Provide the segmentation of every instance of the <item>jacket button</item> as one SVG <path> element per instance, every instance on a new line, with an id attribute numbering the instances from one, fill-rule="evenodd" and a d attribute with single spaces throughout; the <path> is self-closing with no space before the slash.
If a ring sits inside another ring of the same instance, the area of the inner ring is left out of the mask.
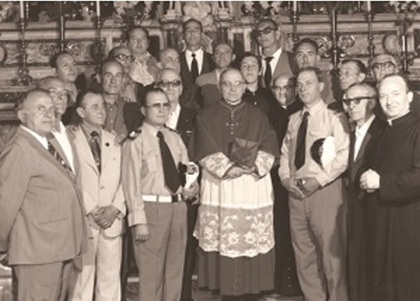
<path id="1" fill-rule="evenodd" d="M 100 185 L 100 189 L 104 189 L 105 187 L 102 185 Z"/>

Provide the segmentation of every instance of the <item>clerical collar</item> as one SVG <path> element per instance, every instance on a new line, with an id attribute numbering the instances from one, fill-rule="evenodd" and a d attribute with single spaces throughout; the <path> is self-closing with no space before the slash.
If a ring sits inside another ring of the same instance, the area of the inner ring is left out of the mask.
<path id="1" fill-rule="evenodd" d="M 229 109 L 236 109 L 246 104 L 245 103 L 242 99 L 237 103 L 233 104 L 228 103 L 224 100 L 220 101 L 222 102 L 220 103 Z"/>
<path id="2" fill-rule="evenodd" d="M 405 118 L 411 115 L 410 110 L 408 111 L 404 114 L 400 116 L 395 118 L 387 119 L 387 121 L 390 127 L 391 126 L 392 126 L 401 122 L 405 120 Z"/>

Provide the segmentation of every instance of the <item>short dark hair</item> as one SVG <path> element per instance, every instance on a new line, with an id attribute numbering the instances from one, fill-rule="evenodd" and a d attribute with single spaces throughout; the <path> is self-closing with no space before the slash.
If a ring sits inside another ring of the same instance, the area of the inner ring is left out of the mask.
<path id="1" fill-rule="evenodd" d="M 134 30 L 139 29 L 143 31 L 146 35 L 146 37 L 149 41 L 150 38 L 148 30 L 145 27 L 141 26 L 133 26 L 135 27 L 131 27 L 125 32 L 124 37 L 124 41 L 127 42 L 129 41 L 130 37 L 130 35 Z"/>
<path id="2" fill-rule="evenodd" d="M 58 60 L 60 56 L 65 55 L 69 55 L 73 57 L 73 56 L 70 52 L 66 51 L 61 51 L 53 55 L 51 59 L 50 60 L 49 65 L 50 63 L 50 67 L 55 68 L 57 68 L 57 60 Z"/>
<path id="3" fill-rule="evenodd" d="M 262 69 L 262 65 L 261 58 L 259 56 L 252 54 L 254 53 L 249 52 L 245 52 L 242 56 L 240 60 L 240 65 L 244 59 L 248 57 L 253 57 L 257 59 L 258 65 L 260 70 Z"/>
<path id="4" fill-rule="evenodd" d="M 270 23 L 276 31 L 277 29 L 278 31 L 279 27 L 278 25 L 274 20 L 270 19 L 264 19 L 260 20 L 257 24 L 257 27 L 261 25 L 259 24 L 266 23 Z"/>
<path id="5" fill-rule="evenodd" d="M 75 108 L 83 107 L 84 103 L 84 99 L 85 100 L 87 95 L 90 94 L 98 95 L 100 96 L 102 95 L 100 91 L 96 89 L 89 89 L 79 93 L 78 93 L 75 104 Z"/>
<path id="6" fill-rule="evenodd" d="M 30 90 L 29 90 L 20 97 L 15 103 L 14 108 L 15 112 L 21 111 L 23 107 L 25 102 L 27 101 L 29 95 L 33 93 L 39 93 L 37 92 L 46 93 L 49 97 L 49 91 L 46 90 L 38 87 L 37 87 Z"/>
<path id="7" fill-rule="evenodd" d="M 322 71 L 318 67 L 314 67 L 310 66 L 311 67 L 305 67 L 300 70 L 299 71 L 296 77 L 297 78 L 301 73 L 306 72 L 314 72 L 316 76 L 318 81 L 323 83 L 324 81 L 324 76 Z"/>
<path id="8" fill-rule="evenodd" d="M 106 59 L 108 60 L 104 61 L 101 67 L 101 75 L 102 75 L 104 71 L 106 66 L 109 64 L 114 63 L 119 65 L 122 69 L 123 71 L 124 69 L 124 68 L 122 64 L 116 60 L 114 59 Z"/>
<path id="9" fill-rule="evenodd" d="M 342 66 L 348 63 L 354 63 L 357 67 L 359 71 L 359 73 L 367 74 L 367 68 L 362 61 L 355 59 L 346 59 L 342 61 L 341 66 Z"/>
<path id="10" fill-rule="evenodd" d="M 293 52 L 296 56 L 296 53 L 300 46 L 304 44 L 308 44 L 314 47 L 316 51 L 317 55 L 319 50 L 318 45 L 315 41 L 309 38 L 304 38 L 298 42 L 294 47 L 293 50 Z"/>
<path id="11" fill-rule="evenodd" d="M 157 87 L 152 87 L 154 88 L 147 89 L 144 96 L 143 101 L 141 104 L 142 107 L 146 107 L 147 105 L 147 99 L 150 94 L 157 94 L 162 93 L 168 99 L 166 94 L 161 88 Z"/>
<path id="12" fill-rule="evenodd" d="M 198 24 L 200 28 L 200 31 L 203 32 L 203 27 L 202 23 L 199 20 L 192 18 L 188 20 L 184 22 L 183 21 L 182 27 L 182 31 L 184 34 L 187 24 L 188 26 L 188 24 L 193 22 Z"/>

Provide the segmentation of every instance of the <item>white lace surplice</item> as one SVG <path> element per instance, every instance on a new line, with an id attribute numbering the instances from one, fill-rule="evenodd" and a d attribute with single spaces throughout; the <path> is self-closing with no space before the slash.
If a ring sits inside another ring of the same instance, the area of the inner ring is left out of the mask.
<path id="1" fill-rule="evenodd" d="M 273 222 L 273 192 L 271 178 L 269 172 L 274 160 L 274 156 L 259 150 L 255 164 L 258 170 L 258 175 L 244 175 L 235 179 L 221 179 L 221 177 L 232 164 L 224 154 L 220 153 L 209 155 L 200 161 L 203 168 L 201 195 L 201 204 L 194 234 L 199 240 L 200 247 L 206 252 L 218 252 L 223 256 L 234 258 L 243 256 L 252 257 L 266 253 L 274 247 Z"/>

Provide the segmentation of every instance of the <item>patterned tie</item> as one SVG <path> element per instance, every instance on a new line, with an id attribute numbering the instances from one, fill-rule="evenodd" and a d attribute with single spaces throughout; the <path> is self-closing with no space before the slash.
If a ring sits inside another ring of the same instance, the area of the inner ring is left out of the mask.
<path id="1" fill-rule="evenodd" d="M 180 186 L 181 184 L 180 177 L 173 158 L 169 148 L 167 144 L 164 139 L 164 137 L 161 131 L 158 131 L 157 136 L 159 139 L 159 143 L 162 160 L 163 169 L 164 173 L 165 185 L 175 194 Z"/>
<path id="2" fill-rule="evenodd" d="M 66 163 L 54 146 L 48 140 L 48 150 L 51 154 L 59 163 L 62 166 L 70 171 L 72 171 L 71 167 L 66 164 Z"/>
<path id="3" fill-rule="evenodd" d="M 272 77 L 272 72 L 270 63 L 273 58 L 274 57 L 267 57 L 265 58 L 266 64 L 266 68 L 264 78 L 265 88 L 270 88 Z"/>
<path id="4" fill-rule="evenodd" d="M 101 151 L 99 141 L 99 133 L 96 131 L 92 131 L 90 134 L 91 137 L 89 141 L 89 145 L 91 149 L 95 162 L 96 165 L 100 174 L 101 170 Z"/>
<path id="5" fill-rule="evenodd" d="M 304 165 L 305 161 L 305 148 L 306 148 L 305 144 L 307 129 L 309 112 L 305 111 L 303 115 L 302 120 L 302 121 L 298 130 L 298 132 L 296 146 L 295 161 L 294 161 L 296 169 L 298 170 L 299 169 Z"/>
<path id="6" fill-rule="evenodd" d="M 194 53 L 192 53 L 192 57 L 191 70 L 191 74 L 193 82 L 194 84 L 196 80 L 199 74 L 198 67 L 198 63 L 196 59 L 196 54 Z"/>

